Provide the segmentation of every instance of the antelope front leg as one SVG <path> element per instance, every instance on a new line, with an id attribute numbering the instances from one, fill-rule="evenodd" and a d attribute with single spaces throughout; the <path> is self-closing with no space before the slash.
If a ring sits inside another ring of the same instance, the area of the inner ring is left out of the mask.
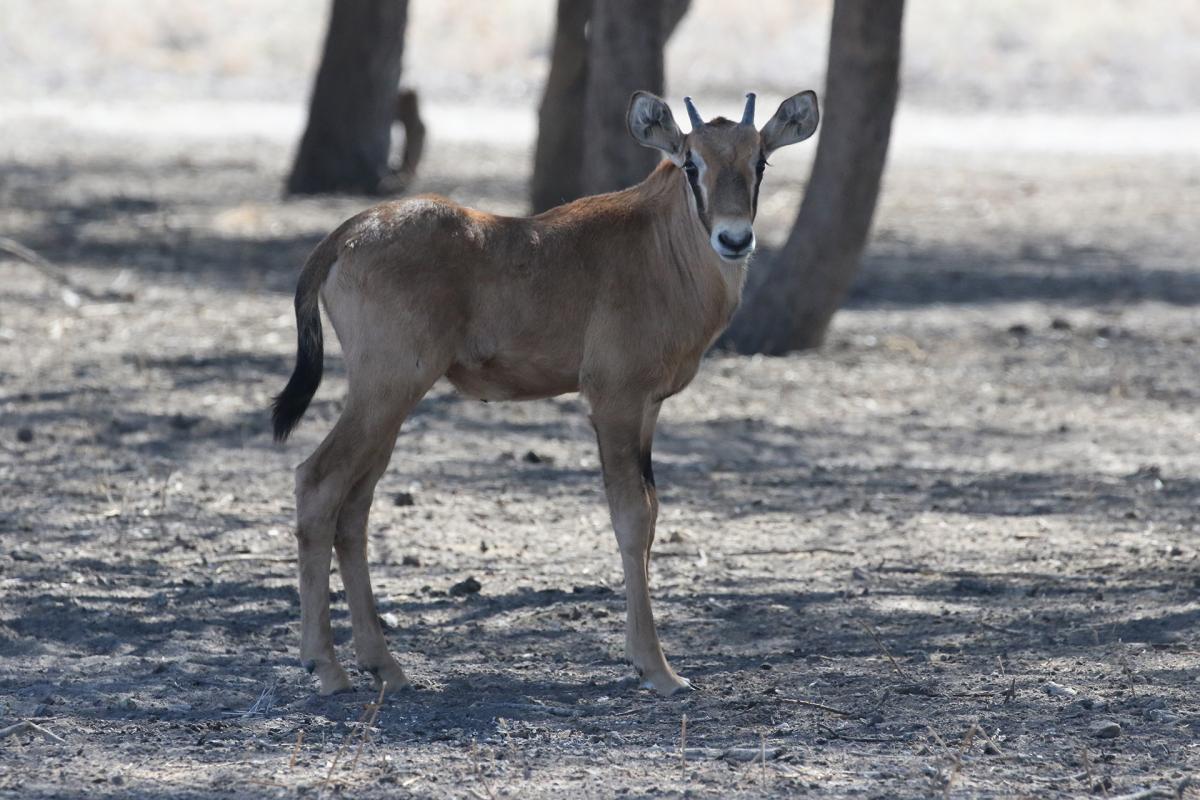
<path id="1" fill-rule="evenodd" d="M 627 604 L 626 645 L 627 656 L 646 686 L 664 695 L 691 688 L 691 684 L 673 671 L 663 653 L 654 622 L 649 594 L 648 559 L 657 513 L 657 503 L 653 486 L 647 478 L 649 458 L 648 437 L 643 435 L 644 421 L 648 419 L 652 427 L 655 415 L 647 413 L 648 403 L 641 402 L 630 408 L 593 404 L 592 420 L 597 432 L 605 486 L 612 522 L 619 546 L 625 580 Z"/>

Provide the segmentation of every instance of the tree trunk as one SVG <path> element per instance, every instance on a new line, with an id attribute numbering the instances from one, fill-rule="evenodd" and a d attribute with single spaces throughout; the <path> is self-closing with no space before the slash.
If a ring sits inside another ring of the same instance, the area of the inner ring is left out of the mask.
<path id="1" fill-rule="evenodd" d="M 620 190 L 641 181 L 660 160 L 661 154 L 639 145 L 627 132 L 626 112 L 630 96 L 639 89 L 661 94 L 663 90 L 663 14 L 661 0 L 604 0 L 595 5 L 591 21 L 588 54 L 589 61 L 584 106 L 583 165 L 583 191 L 588 194 Z"/>
<path id="2" fill-rule="evenodd" d="M 539 112 L 538 134 L 531 187 L 531 201 L 534 214 L 582 196 L 582 182 L 584 101 L 587 76 L 587 50 L 586 27 L 591 14 L 592 0 L 558 0 L 557 21 L 550 68 Z"/>
<path id="3" fill-rule="evenodd" d="M 531 188 L 531 204 L 535 214 L 582 196 L 585 192 L 583 179 L 585 102 L 589 57 L 587 30 L 593 9 L 593 0 L 559 0 L 557 24 L 549 74 L 539 113 L 539 130 Z M 690 0 L 661 0 L 661 30 L 664 43 L 669 38 L 689 8 Z M 627 95 L 612 112 L 622 123 Z M 634 183 L 645 177 L 644 173 L 635 178 Z"/>
<path id="4" fill-rule="evenodd" d="M 869 232 L 879 190 L 898 92 L 903 0 L 837 0 L 834 7 L 822 127 L 811 177 L 793 229 L 784 247 L 767 265 L 767 274 L 748 291 L 748 300 L 725 339 L 740 353 L 778 354 L 820 346 L 834 313 L 842 303 L 856 275 Z"/>
<path id="5" fill-rule="evenodd" d="M 388 159 L 407 18 L 407 0 L 334 0 L 322 59 L 313 90 L 308 121 L 287 186 L 287 192 L 303 194 L 342 192 L 347 193 L 376 193 L 388 172 Z"/>

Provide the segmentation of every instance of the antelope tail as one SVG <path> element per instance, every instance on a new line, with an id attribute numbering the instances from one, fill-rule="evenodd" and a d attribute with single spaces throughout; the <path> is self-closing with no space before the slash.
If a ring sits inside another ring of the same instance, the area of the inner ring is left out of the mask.
<path id="1" fill-rule="evenodd" d="M 305 412 L 322 379 L 324 355 L 323 348 L 323 334 L 319 303 L 320 288 L 338 257 L 341 228 L 323 239 L 309 256 L 300 275 L 294 302 L 297 325 L 297 352 L 295 368 L 283 391 L 273 399 L 272 410 L 274 438 L 277 442 L 285 441 Z"/>

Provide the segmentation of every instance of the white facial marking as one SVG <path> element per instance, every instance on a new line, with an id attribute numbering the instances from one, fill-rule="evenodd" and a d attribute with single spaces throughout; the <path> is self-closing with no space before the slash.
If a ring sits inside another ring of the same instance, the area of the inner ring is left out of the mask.
<path id="1" fill-rule="evenodd" d="M 709 208 L 709 200 L 708 191 L 704 179 L 707 172 L 707 166 L 701 155 L 694 151 L 691 154 L 691 158 L 698 168 L 698 183 L 704 206 L 705 209 Z"/>

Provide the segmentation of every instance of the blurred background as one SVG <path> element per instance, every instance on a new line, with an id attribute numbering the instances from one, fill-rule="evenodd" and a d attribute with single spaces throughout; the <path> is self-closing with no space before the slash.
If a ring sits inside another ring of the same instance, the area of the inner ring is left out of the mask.
<path id="1" fill-rule="evenodd" d="M 177 0 L 108 0 L 101 6 L 81 0 L 8 0 L 0 11 L 4 34 L 0 49 L 4 96 L 8 101 L 61 99 L 82 102 L 242 101 L 293 106 L 297 135 L 330 12 L 325 0 Z M 904 104 L 923 109 L 1121 113 L 1195 111 L 1200 104 L 1198 36 L 1200 11 L 1194 3 L 1147 0 L 1134 11 L 1120 0 L 988 1 L 968 5 L 950 0 L 910 0 L 905 11 Z M 404 81 L 420 89 L 429 103 L 471 103 L 483 108 L 507 108 L 531 118 L 545 80 L 555 19 L 554 0 L 499 0 L 482 5 L 470 0 L 410 1 Z M 667 82 L 675 102 L 684 93 L 736 102 L 748 89 L 783 96 L 802 86 L 822 85 L 832 5 L 828 0 L 762 0 L 751 13 L 719 0 L 694 0 L 667 49 Z"/>

